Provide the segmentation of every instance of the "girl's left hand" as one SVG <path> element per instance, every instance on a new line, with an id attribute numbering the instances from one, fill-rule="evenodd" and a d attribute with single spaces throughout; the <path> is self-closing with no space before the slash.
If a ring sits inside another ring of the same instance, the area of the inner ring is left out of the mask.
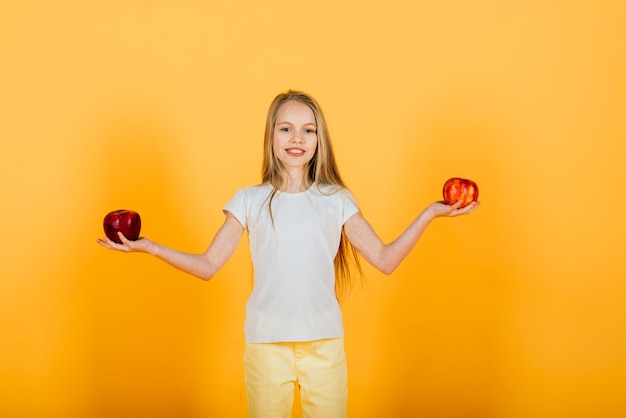
<path id="1" fill-rule="evenodd" d="M 446 204 L 442 201 L 438 201 L 431 204 L 429 208 L 433 217 L 451 217 L 470 214 L 476 210 L 480 204 L 480 202 L 475 201 L 464 207 L 460 208 L 462 201 L 457 201 L 454 205 L 450 205 Z"/>

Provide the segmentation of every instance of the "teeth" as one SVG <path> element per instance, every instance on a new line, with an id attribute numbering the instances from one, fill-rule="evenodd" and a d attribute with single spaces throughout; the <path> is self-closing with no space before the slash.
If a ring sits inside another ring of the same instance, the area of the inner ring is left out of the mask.
<path id="1" fill-rule="evenodd" d="M 293 154 L 303 154 L 304 152 L 303 150 L 295 149 L 288 149 L 287 152 Z"/>

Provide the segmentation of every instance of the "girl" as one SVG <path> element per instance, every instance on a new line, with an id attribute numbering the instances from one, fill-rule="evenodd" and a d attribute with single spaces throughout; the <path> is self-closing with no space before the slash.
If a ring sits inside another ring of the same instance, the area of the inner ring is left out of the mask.
<path id="1" fill-rule="evenodd" d="M 254 286 L 246 306 L 245 334 L 246 346 L 244 358 L 246 386 L 250 417 L 278 418 L 291 416 L 294 386 L 299 389 L 304 417 L 315 418 L 347 417 L 347 373 L 343 342 L 343 327 L 338 295 L 350 286 L 352 279 L 351 265 L 361 274 L 357 253 L 385 274 L 391 274 L 415 245 L 429 223 L 437 217 L 469 214 L 478 207 L 477 201 L 461 209 L 459 202 L 451 206 L 437 201 L 429 205 L 395 241 L 384 244 L 361 213 L 352 195 L 345 186 L 338 172 L 327 127 L 320 106 L 312 97 L 302 92 L 289 91 L 276 97 L 269 108 L 265 129 L 262 185 L 240 189 L 224 207 L 225 221 L 204 254 L 184 253 L 144 238 L 131 242 L 120 233 L 121 245 L 103 237 L 97 242 L 106 248 L 129 252 L 144 252 L 157 257 L 177 268 L 205 280 L 211 279 L 233 254 L 243 234 L 247 230 L 254 271 Z"/>

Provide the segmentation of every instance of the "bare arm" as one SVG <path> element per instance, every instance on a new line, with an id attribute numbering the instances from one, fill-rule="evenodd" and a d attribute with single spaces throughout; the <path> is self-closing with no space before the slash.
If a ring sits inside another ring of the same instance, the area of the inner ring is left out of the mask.
<path id="1" fill-rule="evenodd" d="M 221 268 L 233 254 L 242 236 L 244 229 L 232 214 L 226 212 L 226 218 L 223 224 L 216 234 L 208 249 L 202 254 L 195 254 L 179 251 L 154 242 L 146 238 L 141 238 L 135 241 L 131 241 L 125 238 L 121 233 L 119 234 L 122 244 L 118 244 L 105 237 L 96 241 L 105 248 L 127 252 L 143 252 L 153 255 L 180 270 L 204 280 L 210 280 Z"/>
<path id="2" fill-rule="evenodd" d="M 459 209 L 460 201 L 453 205 L 447 205 L 440 202 L 435 202 L 427 207 L 402 233 L 398 238 L 387 244 L 380 239 L 372 227 L 360 213 L 353 216 L 345 223 L 344 228 L 346 234 L 351 243 L 368 262 L 385 274 L 391 274 L 414 247 L 432 220 L 437 217 L 448 216 L 455 216 L 472 213 L 478 206 L 478 202 L 474 202 L 463 208 Z"/>

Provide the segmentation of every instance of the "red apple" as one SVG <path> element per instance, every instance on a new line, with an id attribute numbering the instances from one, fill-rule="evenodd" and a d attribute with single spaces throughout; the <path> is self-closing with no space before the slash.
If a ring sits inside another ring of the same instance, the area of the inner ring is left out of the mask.
<path id="1" fill-rule="evenodd" d="M 443 187 L 443 197 L 445 203 L 451 205 L 460 200 L 462 201 L 460 208 L 465 207 L 473 201 L 477 201 L 479 192 L 477 184 L 471 180 L 460 178 L 450 178 L 445 183 Z"/>
<path id="2" fill-rule="evenodd" d="M 130 240 L 137 240 L 139 237 L 141 226 L 141 221 L 140 216 L 137 212 L 129 210 L 116 210 L 109 213 L 105 216 L 103 224 L 105 233 L 108 238 L 117 243 L 122 243 L 117 233 L 120 231 L 124 236 Z"/>

